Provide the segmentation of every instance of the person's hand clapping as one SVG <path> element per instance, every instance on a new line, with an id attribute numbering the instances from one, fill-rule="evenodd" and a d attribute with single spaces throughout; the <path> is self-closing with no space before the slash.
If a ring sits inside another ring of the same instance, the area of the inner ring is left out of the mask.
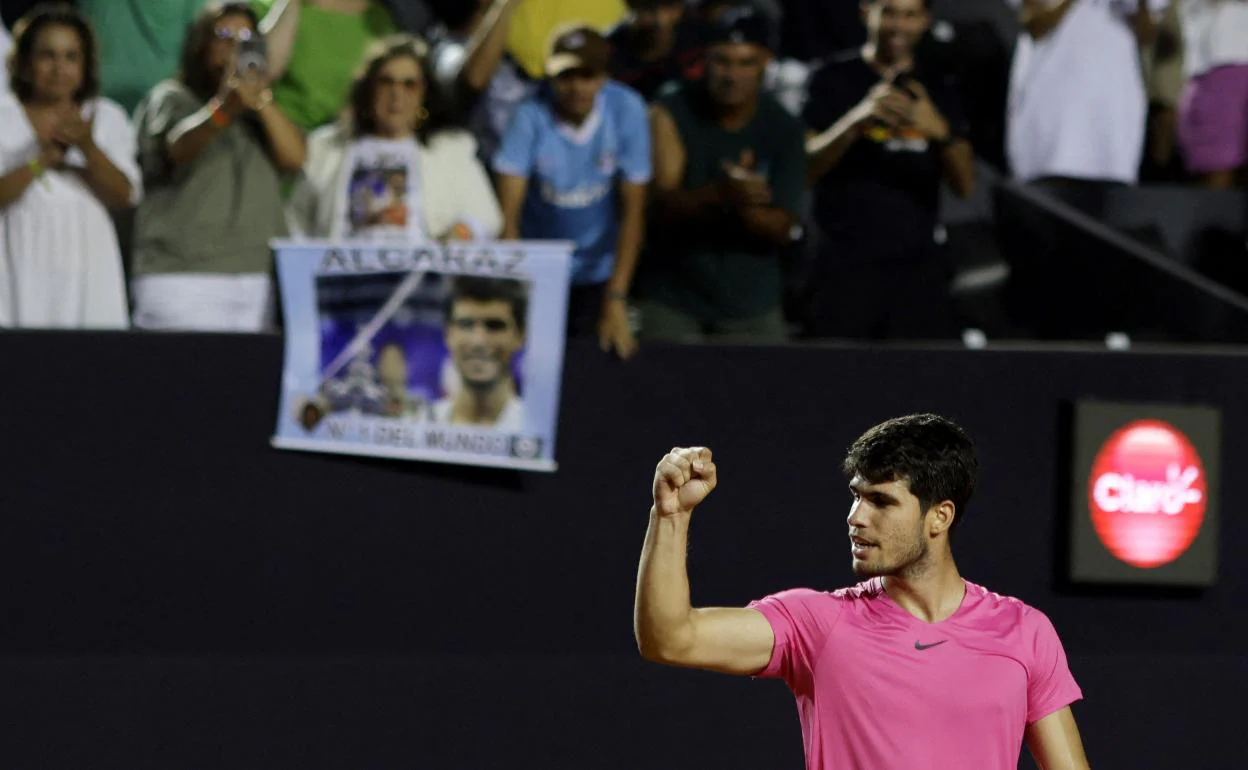
<path id="1" fill-rule="evenodd" d="M 770 204 L 772 199 L 772 191 L 765 177 L 756 171 L 756 162 L 751 150 L 745 150 L 737 163 L 722 162 L 724 174 L 721 180 L 721 191 L 727 203 L 738 208 L 753 206 L 764 206 Z"/>
<path id="2" fill-rule="evenodd" d="M 913 98 L 894 84 L 891 78 L 887 78 L 871 89 L 856 109 L 859 123 L 869 124 L 876 123 L 894 128 L 911 123 L 915 103 Z"/>
<path id="3" fill-rule="evenodd" d="M 939 142 L 948 141 L 950 134 L 950 126 L 933 102 L 925 88 L 918 81 L 912 81 L 906 86 L 915 97 L 910 118 L 911 125 L 926 136 Z"/>
<path id="4" fill-rule="evenodd" d="M 53 141 L 65 148 L 77 147 L 85 151 L 93 144 L 93 120 L 84 118 L 78 105 L 72 104 L 65 107 L 58 115 L 52 134 Z"/>
<path id="5" fill-rule="evenodd" d="M 687 516 L 707 497 L 717 484 L 717 476 L 710 449 L 703 447 L 688 448 L 673 448 L 659 463 L 656 469 L 653 485 L 654 511 L 661 517 Z"/>

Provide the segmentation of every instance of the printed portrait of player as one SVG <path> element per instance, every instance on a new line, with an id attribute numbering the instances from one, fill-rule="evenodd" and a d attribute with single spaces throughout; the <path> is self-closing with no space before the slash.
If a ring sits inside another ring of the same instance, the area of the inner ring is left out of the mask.
<path id="1" fill-rule="evenodd" d="M 524 406 L 517 389 L 513 368 L 515 357 L 525 347 L 528 304 L 527 286 L 521 281 L 483 277 L 461 276 L 455 280 L 446 306 L 445 343 L 458 378 L 458 385 L 454 392 L 437 401 L 433 408 L 435 420 L 444 424 L 482 427 L 517 432 L 524 428 Z"/>

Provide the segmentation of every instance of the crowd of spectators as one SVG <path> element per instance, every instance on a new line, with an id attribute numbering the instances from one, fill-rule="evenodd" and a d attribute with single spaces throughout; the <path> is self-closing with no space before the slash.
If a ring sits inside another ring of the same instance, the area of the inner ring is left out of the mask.
<path id="1" fill-rule="evenodd" d="M 929 0 L 265 0 L 219 3 L 200 0 L 81 0 L 49 4 L 0 0 L 0 52 L 9 63 L 0 95 L 0 326 L 256 331 L 275 328 L 275 291 L 270 243 L 273 238 L 556 239 L 575 242 L 568 328 L 627 358 L 645 341 L 950 338 L 959 332 L 947 291 L 952 272 L 938 238 L 941 188 L 969 197 L 976 185 L 970 95 L 955 69 L 924 53 L 937 30 Z M 1018 29 L 1003 121 L 1008 172 L 1021 181 L 1065 187 L 1136 184 L 1143 175 L 1224 188 L 1243 184 L 1248 155 L 1248 0 L 998 0 L 1017 9 Z M 377 190 L 360 199 L 353 175 L 370 163 L 380 172 Z M 794 263 L 805 266 L 796 287 L 785 273 Z"/>

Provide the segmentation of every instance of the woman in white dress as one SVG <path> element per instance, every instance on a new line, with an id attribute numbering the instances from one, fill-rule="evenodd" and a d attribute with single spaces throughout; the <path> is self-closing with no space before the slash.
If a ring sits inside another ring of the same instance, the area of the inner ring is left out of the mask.
<path id="1" fill-rule="evenodd" d="M 444 240 L 490 240 L 501 231 L 502 217 L 490 180 L 477 158 L 475 141 L 470 133 L 452 125 L 448 100 L 431 78 L 426 47 L 414 37 L 403 35 L 379 41 L 367 56 L 360 75 L 352 89 L 349 107 L 341 123 L 320 129 L 309 136 L 307 164 L 289 207 L 292 228 L 299 235 L 318 238 L 386 239 L 413 242 Z M 365 202 L 383 199 L 388 203 L 381 217 L 370 216 Z M 395 188 L 398 180 L 405 182 L 406 190 Z"/>
<path id="2" fill-rule="evenodd" d="M 121 329 L 129 325 L 120 249 L 109 210 L 134 205 L 141 192 L 134 137 L 124 111 L 114 103 L 100 97 L 94 38 L 88 24 L 73 10 L 64 6 L 38 8 L 15 25 L 9 95 L 0 96 L 0 326 Z"/>

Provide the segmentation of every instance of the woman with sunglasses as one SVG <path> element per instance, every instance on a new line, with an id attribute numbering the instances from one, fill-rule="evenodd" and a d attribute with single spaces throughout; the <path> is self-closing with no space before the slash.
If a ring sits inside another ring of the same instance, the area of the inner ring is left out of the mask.
<path id="1" fill-rule="evenodd" d="M 132 206 L 140 194 L 140 178 L 134 162 L 134 141 L 125 113 L 117 104 L 98 97 L 99 83 L 95 60 L 96 41 L 88 24 L 68 5 L 38 6 L 16 24 L 10 71 L 11 95 L 0 96 L 0 326 L 83 328 L 124 328 L 128 325 L 121 252 L 109 210 Z"/>
<path id="2" fill-rule="evenodd" d="M 149 193 L 136 215 L 134 258 L 134 325 L 143 328 L 253 332 L 271 326 L 273 302 L 270 239 L 286 235 L 282 203 L 282 173 L 300 169 L 306 153 L 302 135 L 272 99 L 256 17 L 246 3 L 226 3 L 207 6 L 190 27 L 183 47 L 180 76 L 157 85 L 138 107 L 136 117 L 140 161 Z"/>
<path id="3" fill-rule="evenodd" d="M 488 176 L 476 157 L 476 142 L 467 131 L 453 127 L 446 97 L 431 78 L 426 46 L 414 37 L 403 35 L 379 41 L 368 55 L 351 92 L 350 103 L 339 125 L 321 128 L 308 139 L 308 162 L 291 201 L 291 219 L 306 237 L 340 239 L 392 240 L 410 243 L 437 240 L 488 240 L 496 237 L 502 226 L 501 213 Z"/>

